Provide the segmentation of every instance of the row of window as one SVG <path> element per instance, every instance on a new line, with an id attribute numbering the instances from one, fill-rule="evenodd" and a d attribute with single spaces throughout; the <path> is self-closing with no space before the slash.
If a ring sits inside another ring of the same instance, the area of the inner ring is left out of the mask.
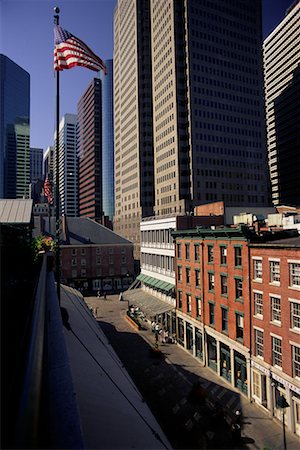
<path id="1" fill-rule="evenodd" d="M 243 296 L 243 281 L 241 277 L 234 277 L 235 289 L 235 298 L 241 300 Z M 220 274 L 221 295 L 227 296 L 228 292 L 228 274 Z M 210 271 L 207 273 L 208 289 L 210 292 L 214 293 L 215 289 L 215 275 L 213 271 Z M 199 268 L 194 270 L 195 287 L 200 289 L 200 272 Z M 188 266 L 185 269 L 185 282 L 187 285 L 191 285 L 191 270 Z M 178 266 L 177 271 L 177 279 L 179 283 L 183 281 L 182 267 Z"/>
<path id="2" fill-rule="evenodd" d="M 234 260 L 236 268 L 242 266 L 242 246 L 238 245 L 234 247 Z M 213 263 L 215 258 L 215 248 L 213 244 L 208 244 L 206 249 L 207 255 L 207 259 L 208 263 Z M 227 265 L 227 249 L 226 245 L 220 245 L 219 247 L 220 257 L 220 261 L 221 265 Z M 200 261 L 200 244 L 193 244 L 193 261 Z M 186 260 L 190 261 L 191 257 L 191 244 L 187 243 L 184 244 L 185 252 L 184 256 Z M 181 260 L 183 255 L 182 248 L 182 244 L 177 242 L 177 258 Z"/>
<path id="3" fill-rule="evenodd" d="M 280 325 L 281 323 L 281 297 L 274 294 L 270 294 L 269 298 L 270 318 L 273 323 Z M 290 316 L 291 320 L 290 327 L 292 329 L 296 329 L 300 330 L 300 302 L 290 300 Z M 264 307 L 263 296 L 263 292 L 254 291 L 254 314 L 256 318 L 263 319 L 264 315 Z"/>
<path id="4" fill-rule="evenodd" d="M 105 265 L 107 264 L 107 260 L 106 258 L 102 258 L 98 256 L 96 258 L 96 264 L 99 265 Z M 71 263 L 72 266 L 76 266 L 79 264 L 79 260 L 78 262 L 77 258 L 72 258 Z M 81 258 L 80 260 L 80 265 L 82 266 L 86 266 L 86 260 L 85 258 Z M 108 260 L 108 264 L 114 264 L 115 262 L 114 258 L 113 257 L 109 257 Z M 123 256 L 121 259 L 121 264 L 125 264 L 127 262 L 126 257 Z"/>
<path id="5" fill-rule="evenodd" d="M 96 274 L 97 277 L 103 276 L 107 276 L 107 273 L 109 276 L 113 276 L 115 275 L 119 276 L 120 274 L 119 270 L 116 274 L 115 268 L 113 267 L 109 267 L 108 272 L 106 268 L 102 273 L 102 269 L 100 268 L 97 269 Z M 76 269 L 72 269 L 72 277 L 73 279 L 79 277 L 85 277 L 87 276 L 87 272 L 86 269 L 82 269 L 78 270 Z M 128 268 L 125 266 L 121 268 L 121 275 L 127 275 L 128 273 Z"/>
<path id="6" fill-rule="evenodd" d="M 273 366 L 282 367 L 282 338 L 280 337 L 271 336 L 272 363 Z M 296 377 L 300 377 L 300 347 L 295 345 L 291 345 L 292 364 L 293 376 Z M 255 355 L 259 357 L 264 357 L 264 331 L 257 329 L 254 330 L 255 350 Z"/>
<path id="7" fill-rule="evenodd" d="M 79 253 L 83 256 L 87 254 L 87 249 L 85 248 L 78 249 L 76 248 L 72 248 L 71 251 L 72 256 L 76 256 L 80 254 Z M 100 247 L 96 247 L 96 255 L 99 255 L 103 253 L 107 253 L 106 249 Z M 114 254 L 115 253 L 115 249 L 113 247 L 109 247 L 108 249 L 108 253 L 110 254 Z M 121 252 L 122 254 L 126 253 L 126 248 L 124 247 L 121 248 Z"/>
<path id="8" fill-rule="evenodd" d="M 289 262 L 289 287 L 300 287 L 300 262 Z M 280 260 L 269 260 L 269 283 L 280 284 Z M 256 281 L 263 281 L 263 263 L 262 258 L 254 257 L 253 260 L 253 279 Z"/>

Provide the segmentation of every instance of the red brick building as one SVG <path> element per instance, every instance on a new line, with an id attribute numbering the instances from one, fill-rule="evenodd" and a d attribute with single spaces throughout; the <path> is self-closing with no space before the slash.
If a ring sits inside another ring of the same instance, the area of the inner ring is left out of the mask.
<path id="1" fill-rule="evenodd" d="M 209 367 L 243 393 L 268 410 L 273 415 L 281 420 L 283 414 L 278 402 L 280 395 L 284 396 L 290 406 L 286 412 L 286 424 L 291 431 L 300 434 L 300 238 L 296 232 L 270 233 L 260 236 L 246 227 L 215 229 L 204 229 L 199 227 L 193 230 L 177 231 L 172 233 L 176 243 L 176 314 L 178 343 L 195 356 L 204 365 Z"/>
<path id="2" fill-rule="evenodd" d="M 204 364 L 208 366 L 245 394 L 250 395 L 248 388 L 250 373 L 249 355 L 250 349 L 250 309 L 249 260 L 247 242 L 247 229 L 226 228 L 222 229 L 203 229 L 199 227 L 195 230 L 179 231 L 172 233 L 176 240 L 176 253 L 177 319 L 178 342 L 188 350 Z"/>
<path id="3" fill-rule="evenodd" d="M 249 244 L 251 263 L 251 294 L 253 323 L 252 330 L 252 384 L 253 400 L 269 410 L 276 417 L 282 421 L 282 410 L 278 405 L 278 396 L 284 396 L 290 406 L 286 410 L 285 419 L 287 427 L 300 436 L 300 236 L 285 239 L 267 240 L 262 243 L 253 243 Z"/>

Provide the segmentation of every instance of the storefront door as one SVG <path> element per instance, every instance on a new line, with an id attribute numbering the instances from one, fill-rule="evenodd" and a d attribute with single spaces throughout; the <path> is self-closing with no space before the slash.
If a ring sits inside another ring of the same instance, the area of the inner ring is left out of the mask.
<path id="1" fill-rule="evenodd" d="M 299 437 L 300 435 L 300 399 L 297 395 L 297 398 L 293 396 L 294 415 L 295 419 L 295 432 Z"/>
<path id="2" fill-rule="evenodd" d="M 203 360 L 203 340 L 202 333 L 196 327 L 195 334 L 195 335 L 196 357 L 200 359 L 201 360 Z"/>
<path id="3" fill-rule="evenodd" d="M 188 323 L 186 323 L 186 348 L 189 352 L 193 354 L 193 349 L 194 345 L 193 338 L 193 327 Z"/>
<path id="4" fill-rule="evenodd" d="M 235 387 L 236 387 L 242 392 L 246 395 L 247 395 L 248 391 L 247 381 L 247 377 L 246 360 L 244 356 L 237 352 L 236 351 L 234 356 L 235 372 Z"/>
<path id="5" fill-rule="evenodd" d="M 217 352 L 216 341 L 213 337 L 209 336 L 207 337 L 208 353 L 208 366 L 217 372 Z"/>
<path id="6" fill-rule="evenodd" d="M 229 347 L 221 343 L 220 354 L 220 363 L 221 365 L 220 370 L 221 376 L 227 380 L 227 381 L 231 382 L 231 370 L 230 355 L 230 351 Z"/>

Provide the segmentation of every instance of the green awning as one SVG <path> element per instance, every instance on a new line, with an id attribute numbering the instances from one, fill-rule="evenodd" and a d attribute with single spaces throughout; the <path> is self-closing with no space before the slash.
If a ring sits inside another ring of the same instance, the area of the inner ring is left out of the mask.
<path id="1" fill-rule="evenodd" d="M 167 286 L 163 289 L 167 292 L 169 292 L 175 288 L 175 286 L 173 284 L 169 283 L 167 283 Z"/>
<path id="2" fill-rule="evenodd" d="M 140 273 L 137 277 L 138 280 L 143 281 L 144 281 L 144 280 L 146 276 Z"/>

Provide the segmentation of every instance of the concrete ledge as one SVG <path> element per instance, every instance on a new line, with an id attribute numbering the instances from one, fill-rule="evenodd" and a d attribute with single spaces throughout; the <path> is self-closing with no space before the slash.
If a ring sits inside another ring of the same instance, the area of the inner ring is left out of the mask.
<path id="1" fill-rule="evenodd" d="M 131 326 L 137 330 L 140 330 L 140 326 L 132 319 L 127 315 L 127 314 L 126 312 L 125 319 L 128 321 Z"/>

